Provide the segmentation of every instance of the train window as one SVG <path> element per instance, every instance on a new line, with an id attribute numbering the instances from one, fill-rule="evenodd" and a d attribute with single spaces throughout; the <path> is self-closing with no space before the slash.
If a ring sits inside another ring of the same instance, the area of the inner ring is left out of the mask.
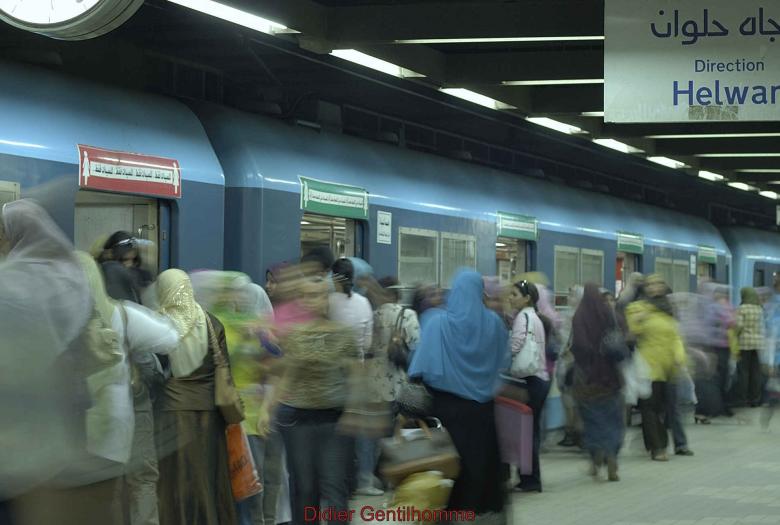
<path id="1" fill-rule="evenodd" d="M 20 186 L 18 183 L 5 181 L 0 181 L 0 207 L 5 204 L 12 201 L 20 199 Z"/>
<path id="2" fill-rule="evenodd" d="M 410 285 L 423 283 L 428 284 L 438 284 L 438 235 L 437 231 L 400 227 L 399 232 L 398 278 L 401 283 Z"/>
<path id="3" fill-rule="evenodd" d="M 689 261 L 683 260 L 675 260 L 673 263 L 673 277 L 671 282 L 668 282 L 674 292 L 690 292 L 690 265 Z"/>
<path id="4" fill-rule="evenodd" d="M 440 285 L 444 287 L 449 287 L 452 279 L 459 268 L 466 267 L 476 269 L 476 240 L 475 236 L 442 232 L 441 235 L 441 258 L 440 256 L 441 269 L 440 276 L 441 280 Z"/>
<path id="5" fill-rule="evenodd" d="M 655 273 L 661 275 L 664 280 L 671 286 L 673 282 L 674 278 L 673 271 L 673 261 L 669 259 L 657 257 L 655 259 Z"/>
<path id="6" fill-rule="evenodd" d="M 554 289 L 556 297 L 556 306 L 565 306 L 568 296 L 570 287 L 579 284 L 580 256 L 579 249 L 571 247 L 561 246 L 554 246 Z"/>
<path id="7" fill-rule="evenodd" d="M 96 241 L 103 240 L 113 233 L 120 230 L 126 231 L 141 241 L 149 241 L 139 243 L 139 251 L 148 271 L 156 274 L 159 268 L 159 209 L 157 200 L 144 197 L 80 190 L 76 195 L 74 241 L 77 249 L 90 252 L 96 249 Z"/>
<path id="8" fill-rule="evenodd" d="M 300 233 L 301 243 L 301 257 L 316 247 L 329 247 L 336 258 L 356 256 L 355 250 L 356 228 L 355 221 L 349 219 L 311 214 L 303 214 Z"/>
<path id="9" fill-rule="evenodd" d="M 600 286 L 604 285 L 604 255 L 603 251 L 582 249 L 580 261 L 581 263 L 580 280 L 582 284 L 590 283 L 594 283 Z"/>
<path id="10" fill-rule="evenodd" d="M 506 237 L 498 237 L 496 244 L 496 255 L 497 271 L 500 282 L 504 285 L 510 284 L 521 274 L 530 270 L 528 263 L 529 242 Z"/>

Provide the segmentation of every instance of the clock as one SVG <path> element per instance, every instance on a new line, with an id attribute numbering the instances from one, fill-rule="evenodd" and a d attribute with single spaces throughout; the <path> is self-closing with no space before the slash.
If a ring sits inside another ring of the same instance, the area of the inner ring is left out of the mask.
<path id="1" fill-rule="evenodd" d="M 132 16 L 145 0 L 0 0 L 0 19 L 18 28 L 53 38 L 67 40 L 84 40 L 102 35 L 118 27 Z"/>

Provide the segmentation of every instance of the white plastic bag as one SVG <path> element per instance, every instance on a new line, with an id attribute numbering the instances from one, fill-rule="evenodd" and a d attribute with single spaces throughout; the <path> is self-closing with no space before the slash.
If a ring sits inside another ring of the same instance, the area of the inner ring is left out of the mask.
<path id="1" fill-rule="evenodd" d="M 650 369 L 648 364 L 638 351 L 635 351 L 631 359 L 624 360 L 621 366 L 624 382 L 624 396 L 626 404 L 631 405 L 636 405 L 639 399 L 648 399 L 652 394 L 652 381 L 650 375 Z"/>

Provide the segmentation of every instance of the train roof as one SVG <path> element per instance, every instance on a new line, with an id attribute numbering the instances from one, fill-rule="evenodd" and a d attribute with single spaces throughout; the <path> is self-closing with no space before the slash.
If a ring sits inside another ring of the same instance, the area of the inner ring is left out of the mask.
<path id="1" fill-rule="evenodd" d="M 710 245 L 720 254 L 730 254 L 728 246 L 716 228 L 705 220 L 689 215 L 588 191 L 574 189 L 523 176 L 327 131 L 316 131 L 269 118 L 204 104 L 196 108 L 226 171 L 226 185 L 234 187 L 260 187 L 299 193 L 299 176 L 303 176 L 362 187 L 370 193 L 370 202 L 375 205 L 494 221 L 498 210 L 536 216 L 541 229 L 614 239 L 618 230 L 642 234 L 646 243 L 696 251 L 697 245 Z"/>
<path id="2" fill-rule="evenodd" d="M 75 164 L 79 161 L 77 143 L 109 149 L 173 158 L 179 161 L 184 180 L 224 185 L 222 169 L 199 121 L 185 105 L 172 99 L 100 85 L 47 70 L 0 61 L 0 113 L 5 124 L 0 132 L 0 153 Z"/>

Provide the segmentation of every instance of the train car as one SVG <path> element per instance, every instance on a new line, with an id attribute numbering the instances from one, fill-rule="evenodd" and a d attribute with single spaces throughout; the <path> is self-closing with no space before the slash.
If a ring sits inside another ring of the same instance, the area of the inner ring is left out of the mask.
<path id="1" fill-rule="evenodd" d="M 223 267 L 224 180 L 221 167 L 199 121 L 185 105 L 170 99 L 105 87 L 41 69 L 9 63 L 0 63 L 0 112 L 3 124 L 0 130 L 0 201 L 7 201 L 21 197 L 33 197 L 46 207 L 63 231 L 73 239 L 77 248 L 89 250 L 96 239 L 118 230 L 125 230 L 159 248 L 147 261 L 153 270 L 176 266 L 187 269 Z"/>
<path id="2" fill-rule="evenodd" d="M 731 251 L 716 228 L 702 219 L 601 194 L 563 187 L 548 182 L 332 132 L 307 128 L 209 105 L 195 107 L 226 174 L 225 265 L 246 272 L 262 283 L 263 269 L 276 262 L 294 260 L 315 245 L 328 245 L 339 255 L 360 256 L 370 261 L 378 275 L 396 275 L 402 283 L 428 282 L 447 287 L 457 267 L 466 266 L 508 282 L 521 272 L 537 269 L 551 276 L 558 306 L 564 306 L 569 286 L 590 281 L 618 292 L 630 271 L 660 272 L 676 291 L 694 291 L 700 277 L 729 281 Z"/>
<path id="3" fill-rule="evenodd" d="M 774 275 L 780 272 L 780 237 L 777 233 L 747 228 L 732 228 L 721 228 L 722 234 L 731 248 L 734 260 L 732 298 L 735 303 L 739 301 L 739 289 L 743 287 L 772 287 Z"/>

